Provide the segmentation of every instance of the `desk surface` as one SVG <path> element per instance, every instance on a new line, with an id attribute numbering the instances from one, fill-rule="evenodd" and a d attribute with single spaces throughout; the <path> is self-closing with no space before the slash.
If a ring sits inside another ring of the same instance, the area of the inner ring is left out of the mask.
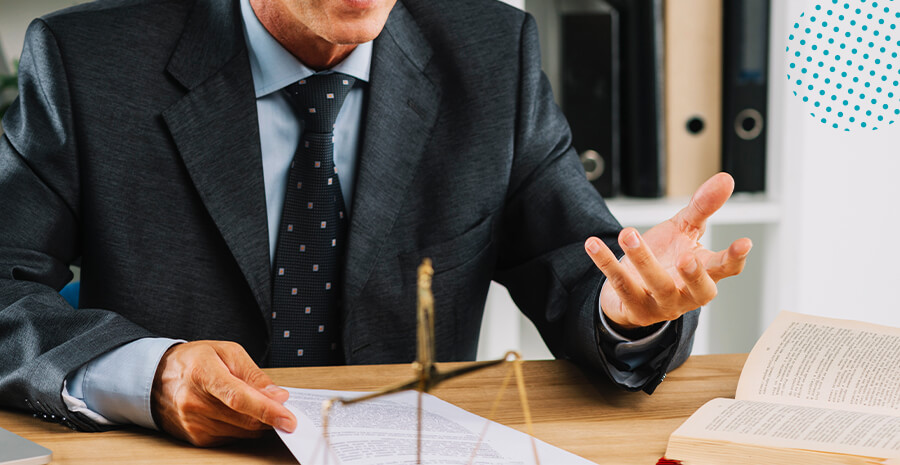
<path id="1" fill-rule="evenodd" d="M 570 363 L 559 361 L 529 361 L 523 365 L 534 422 L 535 437 L 601 464 L 652 465 L 665 452 L 668 437 L 687 417 L 708 400 L 717 397 L 733 397 L 746 354 L 693 356 L 684 365 L 671 373 L 652 396 L 618 391 L 596 378 L 587 377 Z M 51 449 L 54 454 L 54 464 L 132 463 L 176 464 L 273 463 L 297 463 L 273 432 L 258 440 L 244 441 L 213 449 L 201 449 L 179 442 L 161 434 L 134 427 L 102 433 L 78 433 L 57 424 L 39 421 L 24 413 L 0 411 L 0 426 Z M 372 390 L 411 375 L 410 365 L 321 367 L 266 370 L 277 384 L 294 387 L 351 390 Z M 507 370 L 503 365 L 445 383 L 431 393 L 474 413 L 485 416 Z M 509 388 L 494 420 L 524 432 L 525 426 L 515 389 Z"/>

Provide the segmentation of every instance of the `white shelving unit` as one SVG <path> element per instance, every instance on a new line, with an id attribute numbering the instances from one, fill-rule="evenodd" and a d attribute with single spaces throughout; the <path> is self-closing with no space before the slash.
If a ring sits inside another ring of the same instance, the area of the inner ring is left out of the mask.
<path id="1" fill-rule="evenodd" d="M 780 219 L 780 208 L 777 202 L 762 194 L 748 194 L 738 193 L 710 219 L 709 224 L 713 227 L 723 225 L 758 224 L 768 224 L 777 223 Z M 689 203 L 689 197 L 677 198 L 647 199 L 627 198 L 613 198 L 606 203 L 622 224 L 638 227 L 655 225 L 663 219 L 671 217 Z"/>

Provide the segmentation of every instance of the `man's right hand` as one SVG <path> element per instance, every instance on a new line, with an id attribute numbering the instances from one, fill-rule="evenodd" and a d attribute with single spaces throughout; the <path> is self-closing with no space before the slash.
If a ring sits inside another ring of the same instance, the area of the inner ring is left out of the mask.
<path id="1" fill-rule="evenodd" d="M 274 427 L 290 432 L 296 427 L 296 418 L 282 405 L 288 398 L 288 392 L 274 385 L 270 378 L 260 370 L 241 346 L 235 343 L 220 341 L 197 341 L 173 346 L 163 355 L 156 373 L 151 394 L 151 406 L 154 418 L 161 429 L 194 445 L 207 447 L 224 443 L 234 438 L 258 437 L 265 430 Z"/>

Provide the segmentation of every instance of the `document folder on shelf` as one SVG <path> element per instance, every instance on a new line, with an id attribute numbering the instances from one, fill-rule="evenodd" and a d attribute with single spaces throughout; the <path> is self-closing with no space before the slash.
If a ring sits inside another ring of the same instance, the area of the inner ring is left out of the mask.
<path id="1" fill-rule="evenodd" d="M 659 197 L 665 194 L 665 129 L 663 125 L 663 78 L 664 45 L 663 40 L 663 0 L 609 0 L 618 11 L 620 20 L 621 66 L 622 190 L 625 195 L 640 197 Z"/>
<path id="2" fill-rule="evenodd" d="M 573 144 L 579 154 L 588 179 L 601 195 L 608 197 L 619 194 L 620 174 L 620 159 L 619 73 L 619 34 L 618 13 L 604 0 L 558 0 L 556 5 L 559 11 L 561 43 L 561 87 L 558 98 L 572 130 Z"/>
<path id="3" fill-rule="evenodd" d="M 729 172 L 735 178 L 735 192 L 757 192 L 765 190 L 766 164 L 768 65 L 769 0 L 728 0 L 723 2 L 724 11 L 723 38 L 723 149 L 722 158 L 723 170 Z"/>
<path id="4" fill-rule="evenodd" d="M 666 138 L 666 196 L 689 196 L 708 178 L 721 170 L 722 70 L 722 0 L 665 0 L 665 116 Z"/>

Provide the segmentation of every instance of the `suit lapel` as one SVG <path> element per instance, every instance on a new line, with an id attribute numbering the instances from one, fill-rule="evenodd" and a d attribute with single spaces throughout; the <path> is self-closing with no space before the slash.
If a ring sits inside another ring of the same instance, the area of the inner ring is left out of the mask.
<path id="1" fill-rule="evenodd" d="M 186 95 L 162 114 L 198 193 L 251 288 L 263 315 L 270 313 L 271 291 L 266 206 L 256 105 L 248 57 L 235 1 L 198 0 L 166 70 L 189 90 Z"/>
<path id="2" fill-rule="evenodd" d="M 236 3 L 213 0 L 198 0 L 166 70 L 189 90 L 184 97 L 164 112 L 163 116 L 197 191 L 235 258 L 264 315 L 271 311 L 271 285 L 265 196 L 255 99 L 248 59 Z M 353 204 L 344 277 L 344 299 L 349 309 L 367 281 L 401 206 L 407 188 L 414 176 L 437 115 L 440 93 L 424 71 L 433 53 L 408 11 L 398 2 L 374 45 L 364 133 Z"/>
<path id="3" fill-rule="evenodd" d="M 375 264 L 384 243 L 383 238 L 389 234 L 407 190 L 421 159 L 437 115 L 440 93 L 424 72 L 433 52 L 409 13 L 399 1 L 390 15 L 385 28 L 374 43 L 370 83 L 364 133 L 352 210 L 344 278 L 344 307 L 352 311 L 355 297 L 361 292 Z"/>

